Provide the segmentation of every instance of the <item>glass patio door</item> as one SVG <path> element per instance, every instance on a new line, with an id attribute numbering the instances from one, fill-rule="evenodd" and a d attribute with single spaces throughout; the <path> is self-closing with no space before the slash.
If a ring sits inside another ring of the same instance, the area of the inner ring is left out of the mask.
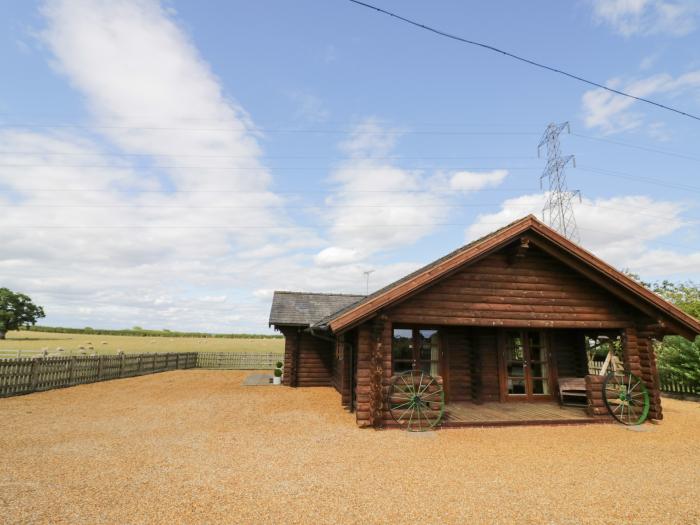
<path id="1" fill-rule="evenodd" d="M 508 400 L 527 400 L 546 399 L 551 396 L 549 385 L 549 367 L 547 351 L 542 333 L 538 331 L 518 330 L 508 330 L 505 335 L 505 346 L 503 354 L 503 375 L 505 382 L 505 395 Z"/>

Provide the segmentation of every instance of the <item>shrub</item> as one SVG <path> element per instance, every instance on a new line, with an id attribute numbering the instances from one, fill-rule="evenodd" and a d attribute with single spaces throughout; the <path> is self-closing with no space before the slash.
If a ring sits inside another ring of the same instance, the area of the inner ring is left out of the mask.
<path id="1" fill-rule="evenodd" d="M 283 368 L 283 362 L 278 361 L 276 364 L 276 368 L 281 369 Z"/>
<path id="2" fill-rule="evenodd" d="M 282 370 L 280 368 L 276 368 L 274 371 L 275 378 L 276 377 L 281 377 L 282 375 Z"/>

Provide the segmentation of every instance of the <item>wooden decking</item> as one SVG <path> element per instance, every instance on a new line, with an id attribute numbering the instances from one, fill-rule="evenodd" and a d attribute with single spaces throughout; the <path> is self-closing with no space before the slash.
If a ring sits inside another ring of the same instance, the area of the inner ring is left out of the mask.
<path id="1" fill-rule="evenodd" d="M 535 403 L 519 402 L 503 403 L 492 402 L 483 404 L 465 403 L 449 403 L 446 407 L 443 426 L 496 426 L 519 425 L 548 424 L 576 424 L 600 422 L 600 419 L 595 419 L 588 416 L 584 407 L 560 406 L 556 403 L 534 402 Z"/>

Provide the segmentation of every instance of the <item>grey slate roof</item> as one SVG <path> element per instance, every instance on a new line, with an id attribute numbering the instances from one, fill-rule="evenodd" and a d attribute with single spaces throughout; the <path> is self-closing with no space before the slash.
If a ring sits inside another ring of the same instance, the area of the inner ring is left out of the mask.
<path id="1" fill-rule="evenodd" d="M 275 291 L 273 298 L 269 321 L 269 325 L 286 326 L 309 326 L 334 313 L 363 299 L 366 296 L 360 295 L 317 293 L 281 291 Z"/>

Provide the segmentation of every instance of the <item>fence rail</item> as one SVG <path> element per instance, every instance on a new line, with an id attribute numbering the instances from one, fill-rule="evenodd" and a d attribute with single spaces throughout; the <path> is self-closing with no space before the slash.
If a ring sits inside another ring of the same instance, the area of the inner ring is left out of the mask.
<path id="1" fill-rule="evenodd" d="M 255 370 L 274 369 L 277 362 L 282 362 L 284 357 L 284 353 L 220 352 L 199 352 L 197 355 L 197 368 L 216 369 L 230 369 Z"/>
<path id="2" fill-rule="evenodd" d="M 31 357 L 44 355 L 42 350 L 24 350 L 20 349 L 16 350 L 8 349 L 0 349 L 0 359 L 11 359 L 23 357 Z M 66 354 L 71 356 L 72 354 Z"/>
<path id="3" fill-rule="evenodd" d="M 660 374 L 660 388 L 662 392 L 672 394 L 700 396 L 700 383 L 694 383 L 685 378 L 675 376 L 672 374 Z"/>

